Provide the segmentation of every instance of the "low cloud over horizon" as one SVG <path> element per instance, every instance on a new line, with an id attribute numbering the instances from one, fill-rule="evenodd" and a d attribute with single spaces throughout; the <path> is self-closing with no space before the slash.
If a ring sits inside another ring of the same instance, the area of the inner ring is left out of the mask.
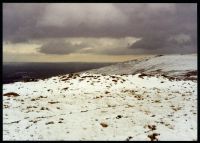
<path id="1" fill-rule="evenodd" d="M 130 55 L 143 55 L 166 54 L 178 54 L 197 53 L 197 4 L 175 4 L 171 3 L 167 4 L 151 3 L 152 4 L 133 3 L 113 4 L 109 3 L 105 4 L 101 3 L 97 4 L 91 3 L 84 3 L 80 4 L 76 3 L 26 3 L 22 4 L 12 3 L 3 3 L 3 55 L 4 61 L 12 61 L 12 58 L 19 54 L 23 57 L 40 55 L 42 60 L 45 61 L 45 57 L 47 56 L 52 58 L 60 56 L 60 61 L 73 60 L 66 58 L 66 56 L 73 55 L 87 55 L 89 61 L 90 57 L 107 56 L 109 62 L 113 59 L 108 56 L 114 57 L 113 56 L 121 58 Z M 76 56 L 72 57 L 74 60 L 78 60 Z"/>

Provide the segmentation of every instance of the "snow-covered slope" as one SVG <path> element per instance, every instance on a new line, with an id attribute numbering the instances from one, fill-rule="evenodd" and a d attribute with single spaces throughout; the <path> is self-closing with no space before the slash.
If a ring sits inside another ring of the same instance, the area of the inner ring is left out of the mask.
<path id="1" fill-rule="evenodd" d="M 119 67 L 120 74 L 109 73 L 113 68 L 106 67 L 108 70 L 106 75 L 100 73 L 96 74 L 91 72 L 58 76 L 35 82 L 18 82 L 11 84 L 3 84 L 3 140 L 197 140 L 197 81 L 187 79 L 181 80 L 170 79 L 164 76 L 146 76 L 140 73 L 133 75 L 132 74 L 122 75 L 123 71 L 130 71 Z M 193 59 L 188 63 L 185 61 L 185 67 L 182 63 L 182 71 L 187 71 L 197 70 L 195 65 L 187 65 L 187 64 L 196 63 L 196 59 L 186 55 L 187 59 Z M 165 60 L 164 66 L 158 64 L 161 69 L 173 70 L 173 67 L 166 67 L 167 61 L 174 65 L 180 64 L 177 59 L 172 62 L 172 58 Z M 152 58 L 146 61 L 147 62 L 154 59 Z M 115 65 L 116 70 L 117 72 L 117 65 Z M 149 62 L 148 66 L 151 67 Z M 168 58 L 164 56 L 162 58 Z"/>
<path id="2" fill-rule="evenodd" d="M 147 57 L 139 59 L 126 62 L 119 63 L 114 65 L 88 71 L 88 73 L 93 73 L 112 74 L 131 74 L 142 73 L 140 72 L 147 74 L 164 74 L 168 76 L 179 77 L 181 77 L 188 73 L 189 72 L 198 70 L 197 69 L 197 55 L 195 54 L 190 54 L 186 55 L 160 55 L 152 57 Z"/>

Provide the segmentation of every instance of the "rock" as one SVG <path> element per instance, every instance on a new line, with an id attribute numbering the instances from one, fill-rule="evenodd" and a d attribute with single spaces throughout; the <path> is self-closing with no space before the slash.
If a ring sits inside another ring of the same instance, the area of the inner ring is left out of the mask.
<path id="1" fill-rule="evenodd" d="M 59 101 L 54 101 L 56 102 L 52 101 L 47 102 L 51 104 L 60 103 Z"/>
<path id="2" fill-rule="evenodd" d="M 111 93 L 107 91 L 106 90 L 105 94 Z"/>
<path id="3" fill-rule="evenodd" d="M 157 136 L 161 134 L 155 133 L 152 134 L 147 136 L 152 140 L 150 141 L 158 141 Z"/>
<path id="4" fill-rule="evenodd" d="M 100 123 L 101 126 L 105 128 L 105 127 L 109 127 L 108 126 L 107 124 L 102 122 L 103 123 Z"/>
<path id="5" fill-rule="evenodd" d="M 128 141 L 134 137 L 130 136 L 125 140 Z"/>
<path id="6" fill-rule="evenodd" d="M 117 119 L 122 118 L 122 115 L 119 115 L 116 117 Z"/>
<path id="7" fill-rule="evenodd" d="M 15 97 L 20 96 L 20 95 L 14 92 L 11 92 L 3 94 L 3 96 L 11 97 Z"/>
<path id="8" fill-rule="evenodd" d="M 156 130 L 156 126 L 154 125 L 148 125 L 148 128 L 152 130 Z"/>
<path id="9" fill-rule="evenodd" d="M 45 123 L 46 125 L 50 124 L 54 124 L 54 122 L 52 121 Z"/>

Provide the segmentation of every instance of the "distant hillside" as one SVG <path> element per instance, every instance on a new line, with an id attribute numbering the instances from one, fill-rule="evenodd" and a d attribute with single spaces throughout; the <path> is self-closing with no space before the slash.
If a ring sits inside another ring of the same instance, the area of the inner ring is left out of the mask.
<path id="1" fill-rule="evenodd" d="M 168 76 L 179 77 L 183 77 L 196 78 L 197 76 L 197 55 L 195 54 L 190 54 L 186 55 L 159 55 L 152 57 L 147 57 L 139 59 L 129 61 L 115 64 L 110 66 L 103 67 L 101 68 L 88 71 L 86 72 L 91 73 L 110 74 L 133 74 L 142 73 L 150 75 L 154 75 L 156 74 Z"/>

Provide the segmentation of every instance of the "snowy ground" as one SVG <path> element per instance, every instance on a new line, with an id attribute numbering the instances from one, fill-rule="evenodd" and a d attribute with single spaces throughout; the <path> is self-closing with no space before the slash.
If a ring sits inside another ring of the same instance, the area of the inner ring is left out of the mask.
<path id="1" fill-rule="evenodd" d="M 59 76 L 36 82 L 18 82 L 11 84 L 3 84 L 3 140 L 197 140 L 197 80 L 170 80 L 162 76 L 147 76 L 139 77 L 140 74 L 132 75 L 116 75 L 112 74 L 108 75 L 98 74 L 80 73 L 82 74 Z M 20 96 L 4 96 L 9 92 L 15 92 Z"/>

